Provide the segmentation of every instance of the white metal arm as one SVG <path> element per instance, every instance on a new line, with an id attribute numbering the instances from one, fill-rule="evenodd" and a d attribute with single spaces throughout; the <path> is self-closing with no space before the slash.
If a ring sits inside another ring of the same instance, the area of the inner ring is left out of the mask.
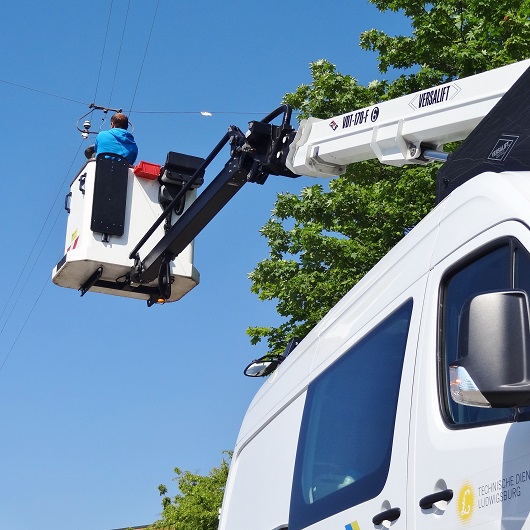
<path id="1" fill-rule="evenodd" d="M 530 60 L 526 60 L 455 81 L 325 120 L 310 118 L 302 122 L 290 149 L 286 164 L 288 168 L 296 174 L 319 177 L 330 177 L 342 174 L 348 164 L 375 158 L 379 159 L 381 163 L 398 166 L 409 164 L 424 164 L 429 161 L 422 157 L 422 148 L 439 149 L 446 143 L 465 139 L 521 75 L 530 65 Z"/>

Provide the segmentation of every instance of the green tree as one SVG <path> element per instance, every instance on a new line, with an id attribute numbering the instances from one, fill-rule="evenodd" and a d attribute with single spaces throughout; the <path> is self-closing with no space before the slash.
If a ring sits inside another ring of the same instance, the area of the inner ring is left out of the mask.
<path id="1" fill-rule="evenodd" d="M 400 11 L 410 19 L 413 32 L 410 36 L 390 36 L 381 31 L 374 29 L 362 33 L 360 42 L 361 48 L 378 52 L 379 71 L 386 73 L 390 68 L 403 69 L 414 69 L 414 73 L 401 76 L 389 86 L 388 97 L 394 97 L 458 78 L 464 77 L 530 57 L 530 2 L 526 0 L 501 0 L 494 2 L 486 0 L 436 0 L 432 2 L 413 0 L 369 0 L 381 11 Z"/>
<path id="2" fill-rule="evenodd" d="M 434 181 L 437 165 L 396 168 L 369 161 L 350 166 L 346 174 L 325 184 L 306 187 L 298 196 L 287 193 L 279 195 L 271 218 L 260 232 L 268 239 L 269 257 L 259 263 L 250 275 L 253 291 L 263 300 L 276 300 L 278 313 L 286 319 L 277 327 L 250 326 L 247 331 L 254 345 L 265 338 L 270 353 L 281 353 L 288 340 L 294 336 L 303 337 L 325 314 L 407 231 L 424 217 L 434 204 Z M 340 74 L 330 62 L 323 60 L 311 63 L 312 82 L 285 96 L 284 101 L 300 111 L 300 119 L 310 116 L 326 118 L 360 108 L 449 80 L 492 68 L 530 56 L 530 0 L 502 0 L 494 5 L 486 0 L 436 0 L 429 2 L 414 0 L 370 0 L 380 10 L 400 11 L 411 20 L 411 36 L 391 36 L 374 29 L 364 32 L 359 40 L 362 48 L 377 52 L 380 72 L 384 74 L 391 68 L 405 71 L 392 81 L 380 80 L 363 87 L 352 76 Z"/>
<path id="3" fill-rule="evenodd" d="M 205 476 L 176 468 L 174 471 L 176 475 L 174 479 L 178 485 L 179 493 L 172 498 L 167 495 L 169 489 L 162 483 L 158 488 L 159 492 L 162 497 L 163 510 L 161 514 L 161 519 L 152 524 L 149 528 L 153 530 L 217 530 L 219 511 L 221 507 L 225 485 L 228 477 L 229 463 L 224 458 L 219 467 L 215 467 Z"/>

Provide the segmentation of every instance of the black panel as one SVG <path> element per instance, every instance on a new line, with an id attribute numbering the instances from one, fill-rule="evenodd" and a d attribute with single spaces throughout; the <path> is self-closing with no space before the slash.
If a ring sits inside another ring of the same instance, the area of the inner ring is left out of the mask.
<path id="1" fill-rule="evenodd" d="M 456 188 L 473 177 L 485 172 L 520 171 L 530 171 L 530 69 L 527 69 L 494 107 L 471 133 L 461 146 L 452 153 L 439 171 L 437 177 L 437 202 L 441 201 Z"/>
<path id="2" fill-rule="evenodd" d="M 188 182 L 195 173 L 203 166 L 205 159 L 198 157 L 170 151 L 167 155 L 166 162 L 160 180 L 163 184 L 182 184 Z M 203 169 L 197 176 L 192 188 L 200 187 L 203 183 L 205 170 Z"/>
<path id="3" fill-rule="evenodd" d="M 97 156 L 91 224 L 91 231 L 117 236 L 123 235 L 124 231 L 129 163 L 126 159 L 114 154 L 103 153 Z"/>

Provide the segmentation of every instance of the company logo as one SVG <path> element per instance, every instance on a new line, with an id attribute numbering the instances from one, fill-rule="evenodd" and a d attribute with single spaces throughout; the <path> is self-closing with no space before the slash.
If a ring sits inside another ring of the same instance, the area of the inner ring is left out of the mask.
<path id="1" fill-rule="evenodd" d="M 409 103 L 409 105 L 412 109 L 417 110 L 451 100 L 462 90 L 455 84 L 453 83 L 433 89 L 418 93 L 414 97 Z"/>
<path id="2" fill-rule="evenodd" d="M 469 483 L 464 483 L 459 492 L 456 504 L 456 508 L 457 514 L 459 518 L 462 522 L 468 522 L 472 518 L 475 504 L 475 496 L 473 486 Z"/>
<path id="3" fill-rule="evenodd" d="M 338 126 L 336 122 L 335 121 L 331 121 L 329 124 L 329 125 L 332 129 L 334 132 L 338 127 Z"/>
<path id="4" fill-rule="evenodd" d="M 357 521 L 352 522 L 352 523 L 345 525 L 345 530 L 361 530 Z"/>
<path id="5" fill-rule="evenodd" d="M 488 160 L 497 161 L 501 162 L 505 161 L 515 144 L 519 137 L 514 135 L 502 135 L 497 141 L 493 149 L 488 156 Z"/>

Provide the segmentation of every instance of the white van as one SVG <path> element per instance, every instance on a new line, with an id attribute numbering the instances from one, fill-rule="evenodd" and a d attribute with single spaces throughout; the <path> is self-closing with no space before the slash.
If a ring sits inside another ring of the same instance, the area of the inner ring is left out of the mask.
<path id="1" fill-rule="evenodd" d="M 235 449 L 221 517 L 220 530 L 326 529 L 409 528 L 454 528 L 484 525 L 480 528 L 530 528 L 530 407 L 488 408 L 457 403 L 452 395 L 451 366 L 461 357 L 458 343 L 467 342 L 470 353 L 474 342 L 493 346 L 493 351 L 474 350 L 475 362 L 499 376 L 500 384 L 520 385 L 530 405 L 530 366 L 520 366 L 530 359 L 530 344 L 515 351 L 518 341 L 530 339 L 527 294 L 530 290 L 530 173 L 485 174 L 466 182 L 431 212 L 346 296 L 271 375 L 253 401 L 244 420 Z M 467 333 L 470 309 L 488 295 L 490 312 L 473 317 L 479 338 Z M 498 299 L 511 295 L 522 305 L 518 321 Z M 503 361 L 516 365 L 520 377 L 514 380 Z M 507 342 L 514 350 L 502 349 Z"/>
<path id="2" fill-rule="evenodd" d="M 441 529 L 473 528 L 518 530 L 530 528 L 530 329 L 529 317 L 530 275 L 530 152 L 528 83 L 519 99 L 509 96 L 527 123 L 492 132 L 502 136 L 513 132 L 520 150 L 514 162 L 517 171 L 499 169 L 471 174 L 469 150 L 488 149 L 485 156 L 494 166 L 512 146 L 483 141 L 484 127 L 465 143 L 472 147 L 445 164 L 440 186 L 448 188 L 439 204 L 333 308 L 266 380 L 246 413 L 236 444 L 220 517 L 220 530 L 288 530 Z M 445 176 L 457 170 L 454 186 Z M 483 121 L 487 131 L 493 121 Z"/>

